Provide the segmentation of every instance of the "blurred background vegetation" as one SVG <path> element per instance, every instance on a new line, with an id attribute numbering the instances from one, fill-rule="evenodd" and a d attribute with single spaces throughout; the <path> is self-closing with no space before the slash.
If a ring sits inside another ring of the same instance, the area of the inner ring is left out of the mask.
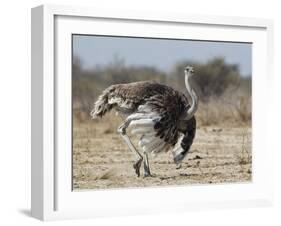
<path id="1" fill-rule="evenodd" d="M 100 67 L 97 66 L 91 69 L 83 69 L 80 58 L 74 56 L 72 65 L 73 107 L 74 120 L 78 122 L 84 122 L 90 119 L 89 111 L 90 112 L 97 98 L 105 88 L 113 84 L 134 82 L 138 81 L 153 80 L 171 86 L 180 91 L 186 92 L 184 84 L 184 67 L 191 64 L 195 70 L 195 75 L 192 82 L 199 96 L 199 108 L 196 114 L 199 126 L 218 125 L 224 123 L 240 126 L 243 124 L 250 125 L 251 121 L 251 75 L 245 76 L 241 76 L 238 65 L 226 63 L 225 58 L 214 58 L 204 63 L 200 63 L 195 61 L 185 61 L 177 62 L 173 67 L 170 72 L 163 72 L 154 67 L 140 66 L 128 66 L 122 58 L 116 57 L 111 62 L 104 66 Z"/>

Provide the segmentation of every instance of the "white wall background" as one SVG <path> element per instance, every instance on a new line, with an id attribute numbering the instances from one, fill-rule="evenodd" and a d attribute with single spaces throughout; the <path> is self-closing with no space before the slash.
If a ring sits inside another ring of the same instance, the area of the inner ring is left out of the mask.
<path id="1" fill-rule="evenodd" d="M 123 217 L 117 218 L 86 220 L 64 221 L 47 223 L 54 225 L 136 225 L 173 225 L 177 224 L 186 225 L 258 225 L 281 225 L 281 195 L 281 169 L 280 165 L 281 155 L 281 146 L 278 141 L 280 137 L 281 89 L 278 85 L 281 81 L 279 62 L 281 62 L 280 48 L 281 32 L 281 20 L 280 7 L 277 0 L 262 0 L 258 1 L 236 0 L 229 1 L 221 0 L 213 0 L 209 1 L 199 0 L 190 1 L 186 0 L 137 0 L 133 1 L 120 0 L 116 1 L 112 0 L 82 0 L 78 1 L 70 0 L 43 1 L 27 0 L 11 0 L 1 2 L 0 25 L 1 30 L 0 41 L 0 96 L 1 100 L 0 121 L 0 138 L 1 144 L 0 149 L 1 153 L 0 158 L 0 225 L 35 225 L 43 223 L 29 216 L 30 198 L 30 91 L 30 8 L 45 3 L 51 3 L 87 6 L 103 8 L 130 9 L 143 11 L 147 10 L 154 11 L 173 12 L 212 15 L 224 15 L 254 17 L 271 18 L 275 20 L 274 48 L 275 52 L 275 88 L 274 93 L 275 103 L 271 111 L 272 116 L 269 122 L 274 135 L 270 138 L 275 154 L 275 174 L 267 176 L 275 176 L 276 204 L 271 208 L 242 209 L 228 210 L 200 211 L 175 214 Z"/>

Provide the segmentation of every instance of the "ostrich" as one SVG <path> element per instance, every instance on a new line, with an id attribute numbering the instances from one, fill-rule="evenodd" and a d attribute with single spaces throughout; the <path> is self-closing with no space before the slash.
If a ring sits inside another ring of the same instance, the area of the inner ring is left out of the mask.
<path id="1" fill-rule="evenodd" d="M 95 103 L 91 114 L 92 118 L 102 117 L 113 108 L 127 119 L 119 126 L 117 130 L 120 134 L 129 148 L 134 154 L 136 158 L 133 166 L 138 177 L 140 176 L 140 170 L 142 162 L 144 163 L 144 177 L 152 176 L 149 165 L 148 157 L 148 153 L 157 154 L 157 153 L 171 150 L 173 155 L 174 162 L 179 165 L 185 157 L 191 146 L 195 137 L 196 127 L 195 113 L 198 106 L 198 98 L 195 92 L 190 85 L 190 79 L 194 72 L 192 66 L 187 66 L 184 71 L 185 73 L 185 86 L 191 98 L 191 103 L 189 103 L 187 97 L 182 93 L 168 86 L 152 81 L 144 81 L 125 84 L 120 84 L 112 85 L 104 90 Z M 132 129 L 130 134 L 139 136 L 138 146 L 142 149 L 142 155 L 131 141 L 127 133 L 128 128 Z"/>

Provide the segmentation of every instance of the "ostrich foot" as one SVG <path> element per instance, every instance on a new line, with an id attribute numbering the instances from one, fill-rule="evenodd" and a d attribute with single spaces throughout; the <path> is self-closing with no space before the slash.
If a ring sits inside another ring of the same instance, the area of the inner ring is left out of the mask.
<path id="1" fill-rule="evenodd" d="M 145 172 L 144 174 L 144 178 L 149 177 L 155 177 L 155 175 L 153 175 L 149 172 Z"/>
<path id="2" fill-rule="evenodd" d="M 133 165 L 133 166 L 135 170 L 135 172 L 139 178 L 140 174 L 140 169 L 142 162 L 143 159 L 140 159 L 136 161 Z"/>
<path id="3" fill-rule="evenodd" d="M 180 169 L 182 166 L 182 164 L 177 164 L 176 167 L 176 169 Z"/>
<path id="4" fill-rule="evenodd" d="M 144 165 L 144 178 L 147 177 L 153 177 L 153 175 L 151 174 L 149 166 L 145 160 Z"/>

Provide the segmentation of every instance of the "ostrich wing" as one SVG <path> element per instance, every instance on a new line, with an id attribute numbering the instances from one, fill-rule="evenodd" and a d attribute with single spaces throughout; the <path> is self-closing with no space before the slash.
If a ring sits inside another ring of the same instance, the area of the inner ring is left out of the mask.
<path id="1" fill-rule="evenodd" d="M 171 89 L 170 92 L 164 93 L 164 95 L 155 95 L 147 99 L 146 103 L 151 109 L 151 111 L 159 113 L 159 118 L 155 122 L 154 129 L 156 132 L 156 136 L 163 140 L 167 143 L 174 145 L 177 143 L 179 135 L 179 126 L 180 120 L 184 117 L 186 110 L 188 106 L 187 100 L 185 96 L 176 91 Z"/>

